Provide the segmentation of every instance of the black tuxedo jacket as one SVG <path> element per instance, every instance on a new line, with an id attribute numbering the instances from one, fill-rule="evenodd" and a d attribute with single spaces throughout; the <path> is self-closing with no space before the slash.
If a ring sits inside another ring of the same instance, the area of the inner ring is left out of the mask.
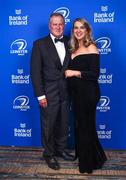
<path id="1" fill-rule="evenodd" d="M 31 68 L 30 73 L 31 71 L 31 77 L 35 94 L 38 98 L 38 96 L 46 95 L 47 99 L 49 100 L 60 99 L 64 99 L 68 98 L 67 89 L 67 83 L 64 75 L 64 71 L 67 69 L 70 58 L 70 54 L 68 48 L 68 38 L 64 36 L 64 43 L 66 51 L 66 55 L 65 56 L 63 65 L 62 66 L 57 52 L 57 51 L 53 42 L 50 36 L 50 35 L 47 36 L 34 42 L 33 44 L 31 60 Z"/>

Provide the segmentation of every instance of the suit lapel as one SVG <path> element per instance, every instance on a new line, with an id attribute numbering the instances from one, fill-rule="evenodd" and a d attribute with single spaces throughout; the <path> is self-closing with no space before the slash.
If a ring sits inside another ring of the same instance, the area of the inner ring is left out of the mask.
<path id="1" fill-rule="evenodd" d="M 48 52 L 50 57 L 54 62 L 57 68 L 59 69 L 63 68 L 62 67 L 59 56 L 58 55 L 56 48 L 50 36 L 50 34 L 47 38 L 47 44 Z"/>

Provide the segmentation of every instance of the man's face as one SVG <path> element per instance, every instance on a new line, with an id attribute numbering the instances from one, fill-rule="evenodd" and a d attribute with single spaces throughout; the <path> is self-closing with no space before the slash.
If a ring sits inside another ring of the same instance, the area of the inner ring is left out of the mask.
<path id="1" fill-rule="evenodd" d="M 64 22 L 61 16 L 52 16 L 49 23 L 49 27 L 50 33 L 54 35 L 56 38 L 60 38 L 63 34 L 64 28 Z"/>

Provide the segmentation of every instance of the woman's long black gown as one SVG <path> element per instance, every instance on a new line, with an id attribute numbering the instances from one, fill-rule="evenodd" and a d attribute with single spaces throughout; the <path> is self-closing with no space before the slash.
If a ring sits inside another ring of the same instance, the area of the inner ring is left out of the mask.
<path id="1" fill-rule="evenodd" d="M 96 128 L 96 106 L 99 100 L 100 96 L 100 92 L 98 83 L 99 71 L 100 70 L 99 65 L 99 54 L 95 53 L 91 53 L 89 54 L 82 54 L 75 57 L 71 60 L 69 65 L 69 69 L 73 70 L 77 70 L 81 71 L 81 78 L 73 77 L 68 79 L 69 85 L 70 83 L 70 88 L 72 93 L 74 109 L 76 122 L 76 153 L 79 160 L 79 171 L 82 173 L 86 172 L 91 174 L 92 170 L 101 168 L 104 163 L 107 159 L 106 156 L 98 139 Z"/>

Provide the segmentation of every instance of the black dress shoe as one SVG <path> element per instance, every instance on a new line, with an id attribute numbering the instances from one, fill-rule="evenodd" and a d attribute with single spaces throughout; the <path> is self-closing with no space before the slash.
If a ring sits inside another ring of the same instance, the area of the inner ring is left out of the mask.
<path id="1" fill-rule="evenodd" d="M 83 170 L 79 169 L 80 174 L 81 173 L 85 173 L 89 174 L 93 173 L 93 170 Z"/>
<path id="2" fill-rule="evenodd" d="M 45 160 L 49 168 L 56 170 L 59 170 L 60 168 L 60 167 L 55 157 L 49 156 L 43 156 L 43 157 Z"/>
<path id="3" fill-rule="evenodd" d="M 56 156 L 64 159 L 64 160 L 73 161 L 74 161 L 74 156 L 70 154 L 69 153 L 64 151 L 65 152 L 58 152 L 57 151 Z"/>

